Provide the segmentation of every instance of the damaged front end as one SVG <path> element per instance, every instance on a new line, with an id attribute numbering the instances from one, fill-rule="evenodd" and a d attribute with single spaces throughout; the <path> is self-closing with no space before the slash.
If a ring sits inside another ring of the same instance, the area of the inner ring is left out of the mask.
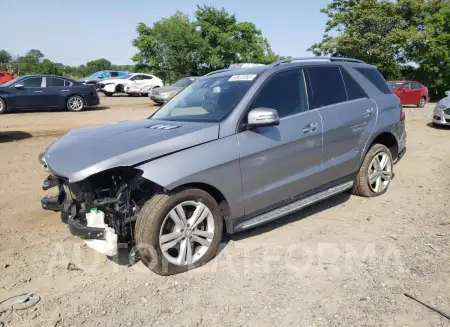
<path id="1" fill-rule="evenodd" d="M 45 191 L 50 189 L 57 188 L 56 194 L 52 196 L 48 195 L 41 199 L 42 209 L 61 212 L 62 221 L 68 224 L 71 233 L 84 239 L 87 245 L 104 254 L 114 256 L 117 250 L 117 243 L 126 243 L 133 246 L 134 240 L 133 232 L 135 222 L 142 206 L 152 195 L 161 190 L 160 186 L 141 177 L 142 171 L 129 167 L 120 167 L 98 173 L 89 177 L 82 181 L 69 184 L 69 180 L 63 177 L 50 174 L 43 183 L 42 187 Z"/>

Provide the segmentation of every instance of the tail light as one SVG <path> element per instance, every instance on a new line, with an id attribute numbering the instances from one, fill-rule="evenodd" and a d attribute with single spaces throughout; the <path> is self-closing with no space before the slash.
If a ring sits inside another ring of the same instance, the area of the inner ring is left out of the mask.
<path id="1" fill-rule="evenodd" d="M 404 110 L 403 111 L 403 106 L 400 106 L 401 109 L 400 114 L 400 121 L 404 121 L 406 116 Z"/>

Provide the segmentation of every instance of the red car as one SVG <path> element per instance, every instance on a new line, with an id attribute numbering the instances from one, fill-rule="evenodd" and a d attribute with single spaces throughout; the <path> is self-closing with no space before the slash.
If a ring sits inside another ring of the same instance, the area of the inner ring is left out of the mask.
<path id="1" fill-rule="evenodd" d="M 4 71 L 0 71 L 0 85 L 5 83 L 9 81 L 14 79 L 14 77 L 8 72 Z"/>
<path id="2" fill-rule="evenodd" d="M 400 98 L 402 105 L 415 105 L 421 108 L 423 108 L 429 100 L 429 95 L 427 87 L 417 82 L 413 81 L 392 81 L 387 83 L 391 88 L 394 93 Z"/>

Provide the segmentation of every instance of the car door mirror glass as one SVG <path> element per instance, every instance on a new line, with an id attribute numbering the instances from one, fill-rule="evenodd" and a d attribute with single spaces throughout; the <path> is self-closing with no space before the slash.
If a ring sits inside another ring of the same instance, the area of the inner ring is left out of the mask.
<path id="1" fill-rule="evenodd" d="M 277 112 L 275 109 L 265 108 L 256 108 L 251 110 L 248 114 L 247 121 L 247 127 L 252 128 L 268 126 L 275 126 L 279 125 L 279 117 Z"/>
<path id="2" fill-rule="evenodd" d="M 19 83 L 13 86 L 17 89 L 21 89 L 24 88 L 24 84 L 23 83 Z"/>

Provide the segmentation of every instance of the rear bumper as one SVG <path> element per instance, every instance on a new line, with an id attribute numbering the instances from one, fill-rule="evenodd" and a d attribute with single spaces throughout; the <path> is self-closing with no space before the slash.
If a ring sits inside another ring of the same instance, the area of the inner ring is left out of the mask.
<path id="1" fill-rule="evenodd" d="M 91 106 L 96 106 L 100 104 L 100 100 L 97 93 L 94 93 L 96 94 L 85 96 L 86 106 L 90 107 Z"/>

